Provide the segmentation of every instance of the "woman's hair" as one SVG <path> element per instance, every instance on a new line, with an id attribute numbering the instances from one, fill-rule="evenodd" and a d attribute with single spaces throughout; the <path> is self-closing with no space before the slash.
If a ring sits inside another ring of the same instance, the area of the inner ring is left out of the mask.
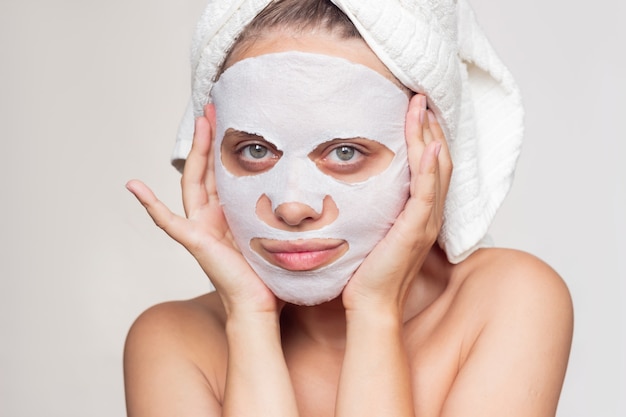
<path id="1" fill-rule="evenodd" d="M 225 58 L 218 72 L 217 77 L 225 70 L 231 56 L 245 49 L 258 38 L 269 31 L 287 30 L 295 34 L 320 30 L 335 35 L 342 39 L 348 39 L 352 38 L 363 39 L 355 26 L 343 12 L 329 0 L 277 0 L 272 2 L 261 11 L 244 29 L 235 41 L 231 49 Z"/>

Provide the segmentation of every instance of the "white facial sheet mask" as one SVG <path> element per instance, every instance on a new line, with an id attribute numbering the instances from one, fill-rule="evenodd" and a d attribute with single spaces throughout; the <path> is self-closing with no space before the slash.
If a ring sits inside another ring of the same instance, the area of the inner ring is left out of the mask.
<path id="1" fill-rule="evenodd" d="M 215 144 L 215 170 L 219 198 L 232 233 L 241 251 L 254 270 L 279 299 L 299 305 L 315 305 L 337 297 L 366 256 L 385 235 L 402 209 L 408 197 L 409 175 L 404 128 L 409 98 L 398 86 L 374 70 L 338 57 L 293 51 L 263 55 L 239 61 L 225 71 L 212 90 L 212 101 L 215 105 L 217 121 Z M 320 171 L 308 155 L 319 145 L 333 139 L 362 137 L 382 143 L 394 153 L 394 158 L 385 170 L 359 183 L 346 183 Z M 250 248 L 252 238 L 289 240 L 321 238 L 342 239 L 348 242 L 349 250 L 333 263 L 312 271 L 289 271 L 271 264 Z M 261 136 L 282 152 L 281 158 L 270 170 L 251 176 L 235 176 L 224 167 L 221 158 L 221 145 L 225 132 L 230 128 Z M 256 215 L 256 205 L 263 193 L 271 200 L 273 209 L 286 202 L 297 202 L 310 205 L 317 213 L 321 212 L 324 198 L 328 195 L 334 200 L 339 212 L 335 221 L 317 230 L 297 232 L 275 229 L 264 222 Z"/>

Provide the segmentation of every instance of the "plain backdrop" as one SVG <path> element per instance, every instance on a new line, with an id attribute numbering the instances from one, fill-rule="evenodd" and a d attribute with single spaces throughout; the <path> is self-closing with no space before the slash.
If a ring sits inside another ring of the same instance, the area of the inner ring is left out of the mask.
<path id="1" fill-rule="evenodd" d="M 195 22 L 204 6 L 204 0 L 0 0 L 0 132 L 2 161 L 0 171 L 0 417 L 79 417 L 120 416 L 125 415 L 121 361 L 125 335 L 134 318 L 148 306 L 166 300 L 188 298 L 210 290 L 209 282 L 184 250 L 158 230 L 123 185 L 129 179 L 139 177 L 154 187 L 163 200 L 180 212 L 178 174 L 168 163 L 177 126 L 189 93 L 189 46 Z M 626 416 L 626 172 L 623 161 L 626 154 L 624 54 L 626 8 L 622 0 L 579 2 L 568 0 L 472 0 L 477 14 L 497 50 L 515 75 L 523 91 L 527 113 L 527 135 L 514 186 L 491 231 L 498 245 L 526 250 L 546 260 L 564 277 L 572 292 L 576 311 L 576 328 L 570 364 L 558 416 L 619 417 Z"/>

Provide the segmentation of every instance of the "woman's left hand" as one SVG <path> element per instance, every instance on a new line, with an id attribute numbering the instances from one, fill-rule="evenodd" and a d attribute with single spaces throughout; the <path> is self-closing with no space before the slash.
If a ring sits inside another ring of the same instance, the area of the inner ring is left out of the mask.
<path id="1" fill-rule="evenodd" d="M 375 247 L 366 258 L 351 279 L 342 294 L 344 306 L 347 311 L 392 309 L 391 313 L 402 315 L 405 300 L 410 284 L 418 274 L 426 257 L 439 234 L 443 220 L 443 208 L 452 172 L 452 163 L 444 134 L 432 111 L 426 109 L 426 96 L 417 93 L 410 101 L 405 126 L 405 133 L 408 150 L 408 161 L 411 174 L 410 187 L 410 194 L 403 210 L 384 238 Z"/>

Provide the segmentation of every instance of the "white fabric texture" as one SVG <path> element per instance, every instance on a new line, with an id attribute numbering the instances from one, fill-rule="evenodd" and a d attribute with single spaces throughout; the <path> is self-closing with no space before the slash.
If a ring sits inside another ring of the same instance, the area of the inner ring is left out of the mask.
<path id="1" fill-rule="evenodd" d="M 512 76 L 496 54 L 477 22 L 473 12 L 466 0 L 331 0 L 350 18 L 372 50 L 400 81 L 414 91 L 427 94 L 429 107 L 434 110 L 444 129 L 454 164 L 454 170 L 444 210 L 444 222 L 438 241 L 452 263 L 461 262 L 478 248 L 490 245 L 487 235 L 489 226 L 512 184 L 515 167 L 521 148 L 523 133 L 523 108 L 519 90 Z M 179 170 L 191 147 L 194 117 L 202 114 L 203 106 L 208 102 L 214 76 L 239 33 L 272 0 L 210 0 L 198 25 L 192 48 L 192 96 L 179 130 L 172 158 L 173 163 Z"/>

